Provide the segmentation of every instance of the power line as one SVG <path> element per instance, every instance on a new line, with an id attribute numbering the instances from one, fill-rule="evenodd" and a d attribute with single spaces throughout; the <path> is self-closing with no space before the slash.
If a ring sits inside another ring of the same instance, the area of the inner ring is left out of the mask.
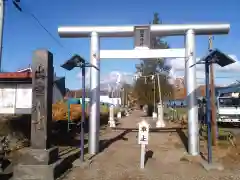
<path id="1" fill-rule="evenodd" d="M 29 10 L 26 10 L 26 7 L 24 11 L 22 8 L 19 3 L 20 3 L 20 2 L 16 0 L 12 0 L 14 7 L 20 12 L 22 12 L 26 14 L 31 16 L 38 24 L 52 39 L 56 43 L 62 48 L 66 51 L 71 55 L 73 54 L 71 53 L 70 53 L 62 43 L 55 37 L 54 36 L 41 22 L 37 16 Z"/>

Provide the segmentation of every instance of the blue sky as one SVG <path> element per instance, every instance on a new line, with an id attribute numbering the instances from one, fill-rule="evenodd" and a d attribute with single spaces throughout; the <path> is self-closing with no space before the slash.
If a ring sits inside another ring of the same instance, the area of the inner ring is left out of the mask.
<path id="1" fill-rule="evenodd" d="M 186 0 L 182 1 L 178 0 L 167 1 L 151 0 L 146 1 L 128 0 L 117 1 L 109 0 L 100 1 L 98 0 L 89 1 L 71 0 L 42 0 L 38 1 L 28 0 L 22 0 L 21 7 L 27 12 L 29 11 L 35 14 L 42 23 L 61 43 L 65 48 L 60 47 L 27 13 L 17 11 L 9 0 L 6 4 L 3 49 L 3 69 L 7 71 L 11 71 L 28 66 L 31 62 L 32 52 L 38 48 L 48 48 L 54 55 L 54 64 L 57 75 L 66 76 L 67 80 L 66 83 L 69 88 L 76 89 L 81 87 L 79 78 L 77 78 L 78 70 L 74 70 L 70 72 L 64 71 L 60 66 L 64 61 L 70 57 L 70 53 L 78 53 L 88 60 L 90 55 L 89 44 L 89 39 L 60 39 L 57 32 L 58 27 L 64 25 L 77 25 L 81 26 L 88 25 L 115 25 L 146 24 L 151 20 L 154 12 L 158 12 L 161 18 L 165 24 L 194 23 L 231 23 L 230 35 L 215 36 L 214 42 L 214 46 L 227 53 L 235 55 L 239 60 L 240 54 L 239 48 L 240 46 L 240 12 L 239 14 L 240 1 L 236 0 L 223 1 L 215 0 L 210 1 L 204 0 L 198 1 Z M 103 60 L 101 63 L 101 76 L 107 78 L 112 71 L 131 73 L 135 72 L 135 65 L 139 60 L 113 60 Z M 101 40 L 101 48 L 106 49 L 133 49 L 133 42 L 132 38 L 126 38 L 118 39 L 114 38 L 112 39 L 105 39 Z M 196 38 L 197 56 L 201 56 L 205 54 L 207 50 L 207 36 L 202 36 Z M 183 37 L 168 37 L 166 39 L 171 47 L 179 48 L 183 46 Z M 235 71 L 221 72 L 217 72 L 216 76 L 238 76 L 236 73 L 236 65 Z M 218 78 L 218 82 L 227 83 L 238 78 L 221 79 Z"/>

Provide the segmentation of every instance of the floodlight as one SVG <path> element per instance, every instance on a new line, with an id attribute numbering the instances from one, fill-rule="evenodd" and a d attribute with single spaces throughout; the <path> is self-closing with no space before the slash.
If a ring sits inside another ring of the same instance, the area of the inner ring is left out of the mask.
<path id="1" fill-rule="evenodd" d="M 60 66 L 63 68 L 70 71 L 71 70 L 76 67 L 83 67 L 83 66 L 85 62 L 85 61 L 82 57 L 78 55 L 75 55 L 73 56 L 62 65 Z"/>

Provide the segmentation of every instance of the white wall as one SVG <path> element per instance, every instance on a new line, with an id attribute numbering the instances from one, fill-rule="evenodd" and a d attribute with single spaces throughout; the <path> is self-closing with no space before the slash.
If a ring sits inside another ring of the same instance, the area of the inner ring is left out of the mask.
<path id="1" fill-rule="evenodd" d="M 117 103 L 118 101 L 120 105 L 121 103 L 121 98 L 109 98 L 109 96 L 100 96 L 100 102 L 105 103 L 107 103 L 117 105 Z M 85 98 L 86 103 L 87 102 L 90 102 L 90 98 Z M 82 98 L 80 98 L 80 101 L 82 101 Z"/>
<path id="2" fill-rule="evenodd" d="M 31 114 L 32 102 L 32 84 L 0 84 L 0 114 Z M 53 87 L 53 103 L 63 99 L 63 97 L 60 91 L 55 84 Z"/>

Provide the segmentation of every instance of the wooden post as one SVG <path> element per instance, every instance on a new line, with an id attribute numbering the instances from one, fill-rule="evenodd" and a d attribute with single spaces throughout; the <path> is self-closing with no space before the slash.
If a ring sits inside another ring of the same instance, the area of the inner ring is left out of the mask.
<path id="1" fill-rule="evenodd" d="M 215 97 L 215 89 L 214 74 L 214 70 L 213 63 L 211 63 L 210 66 L 210 83 L 211 99 L 211 120 L 212 126 L 211 124 L 212 130 L 212 139 L 213 137 L 212 142 L 213 146 L 216 146 L 217 144 L 217 129 L 216 114 Z M 209 45 L 208 49 L 211 50 L 212 48 L 212 46 L 213 36 L 209 36 Z"/>

